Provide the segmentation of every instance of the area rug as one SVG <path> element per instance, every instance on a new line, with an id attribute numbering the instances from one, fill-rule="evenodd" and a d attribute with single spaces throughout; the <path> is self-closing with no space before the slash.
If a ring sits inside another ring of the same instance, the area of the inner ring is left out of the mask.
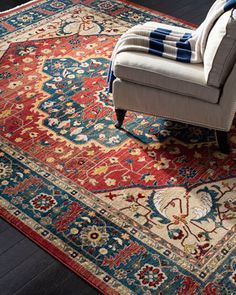
<path id="1" fill-rule="evenodd" d="M 236 129 L 234 124 L 229 135 L 231 155 L 224 155 L 219 152 L 213 131 L 129 112 L 124 123 L 124 130 L 114 129 L 115 118 L 111 96 L 107 92 L 106 78 L 109 61 L 114 45 L 121 34 L 135 24 L 153 20 L 174 25 L 189 25 L 160 13 L 136 6 L 126 1 L 84 0 L 36 1 L 2 14 L 0 28 L 1 35 L 0 90 L 0 111 L 1 139 L 0 168 L 1 216 L 99 290 L 104 294 L 170 294 L 235 294 L 236 284 L 235 232 L 236 204 Z"/>

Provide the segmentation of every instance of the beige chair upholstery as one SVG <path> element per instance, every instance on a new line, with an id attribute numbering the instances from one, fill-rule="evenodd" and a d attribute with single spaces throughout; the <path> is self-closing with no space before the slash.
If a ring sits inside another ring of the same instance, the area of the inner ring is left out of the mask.
<path id="1" fill-rule="evenodd" d="M 229 131 L 236 111 L 236 67 L 235 63 L 236 57 L 236 12 L 232 10 L 223 15 L 216 23 L 210 33 L 206 47 L 205 52 L 204 60 L 202 64 L 188 64 L 160 57 L 145 53 L 132 52 L 130 51 L 118 53 L 114 62 L 114 74 L 116 78 L 113 83 L 113 95 L 114 105 L 117 112 L 119 122 L 117 126 L 120 128 L 125 114 L 118 110 L 127 110 L 150 114 L 178 121 L 222 131 Z M 178 28 L 184 32 L 186 29 Z"/>

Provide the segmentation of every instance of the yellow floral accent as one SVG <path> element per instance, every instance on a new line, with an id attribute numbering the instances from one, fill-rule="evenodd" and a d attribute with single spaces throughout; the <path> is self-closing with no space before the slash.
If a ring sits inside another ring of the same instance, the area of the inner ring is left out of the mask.
<path id="1" fill-rule="evenodd" d="M 98 182 L 97 181 L 97 180 L 93 178 L 89 178 L 89 183 L 90 183 L 95 186 Z"/>
<path id="2" fill-rule="evenodd" d="M 59 133 L 64 134 L 68 132 L 64 129 L 63 129 L 59 131 L 61 132 Z"/>
<path id="3" fill-rule="evenodd" d="M 169 168 L 169 162 L 171 161 L 165 158 L 160 158 L 162 159 L 155 164 L 154 163 L 154 167 L 158 170 L 166 169 Z"/>
<path id="4" fill-rule="evenodd" d="M 148 175 L 144 177 L 145 182 L 147 183 L 147 182 L 155 180 L 155 179 L 154 175 Z"/>
<path id="5" fill-rule="evenodd" d="M 92 217 L 96 216 L 96 213 L 93 211 L 89 211 L 88 214 L 88 216 Z"/>
<path id="6" fill-rule="evenodd" d="M 76 228 L 71 228 L 70 232 L 73 236 L 74 235 L 78 234 L 78 229 Z"/>
<path id="7" fill-rule="evenodd" d="M 130 209 L 130 211 L 134 212 L 138 211 L 138 206 L 136 204 L 132 204 L 129 209 Z"/>
<path id="8" fill-rule="evenodd" d="M 100 254 L 105 255 L 108 253 L 107 249 L 103 248 L 102 248 L 99 250 Z"/>
<path id="9" fill-rule="evenodd" d="M 90 151 L 88 151 L 87 154 L 89 156 L 93 156 L 94 155 L 94 151 L 92 150 Z"/>
<path id="10" fill-rule="evenodd" d="M 138 160 L 138 162 L 144 162 L 145 161 L 145 157 L 143 156 L 144 157 L 139 157 Z"/>
<path id="11" fill-rule="evenodd" d="M 41 53 L 47 54 L 51 52 L 51 50 L 49 49 L 44 49 L 40 51 L 43 52 Z"/>
<path id="12" fill-rule="evenodd" d="M 24 58 L 22 61 L 26 63 L 30 63 L 34 60 L 32 58 L 26 57 L 28 58 Z"/>
<path id="13" fill-rule="evenodd" d="M 64 151 L 64 149 L 59 147 L 57 148 L 55 148 L 55 152 L 58 153 L 63 153 Z"/>
<path id="14" fill-rule="evenodd" d="M 129 240 L 130 238 L 130 236 L 126 233 L 122 233 L 121 236 L 121 238 L 125 240 Z"/>
<path id="15" fill-rule="evenodd" d="M 94 175 L 98 175 L 105 174 L 107 172 L 108 168 L 109 167 L 105 165 L 103 166 L 102 166 L 95 168 L 93 175 L 94 173 Z"/>
<path id="16" fill-rule="evenodd" d="M 112 157 L 108 160 L 112 163 L 118 163 L 119 162 L 117 157 Z"/>
<path id="17" fill-rule="evenodd" d="M 27 94 L 26 92 L 26 97 L 29 98 L 33 97 L 35 95 L 36 94 L 32 92 L 28 92 Z"/>
<path id="18" fill-rule="evenodd" d="M 108 185 L 106 186 L 111 186 L 116 184 L 116 180 L 115 179 L 107 178 L 105 181 L 105 183 Z"/>
<path id="19" fill-rule="evenodd" d="M 214 170 L 210 168 L 206 171 L 207 173 L 208 174 L 211 176 L 214 174 Z"/>
<path id="20" fill-rule="evenodd" d="M 20 110 L 24 108 L 24 105 L 22 104 L 16 104 L 15 108 L 16 106 L 16 109 L 20 109 Z"/>
<path id="21" fill-rule="evenodd" d="M 10 183 L 6 180 L 4 180 L 0 183 L 3 185 L 8 185 Z"/>
<path id="22" fill-rule="evenodd" d="M 24 134 L 28 131 L 33 129 L 33 127 L 27 127 L 29 128 L 24 128 L 21 133 L 22 134 Z"/>
<path id="23" fill-rule="evenodd" d="M 29 135 L 31 138 L 36 138 L 38 135 L 38 133 L 36 132 L 30 132 Z"/>
<path id="24" fill-rule="evenodd" d="M 13 89 L 23 84 L 22 81 L 13 81 L 9 83 L 8 88 Z"/>
<path id="25" fill-rule="evenodd" d="M 18 136 L 15 140 L 15 142 L 22 142 L 23 140 L 23 138 L 19 137 Z"/>
<path id="26" fill-rule="evenodd" d="M 56 160 L 52 157 L 50 157 L 45 160 L 49 163 L 52 163 Z"/>
<path id="27" fill-rule="evenodd" d="M 140 149 L 136 148 L 135 148 L 131 150 L 130 153 L 132 155 L 140 155 L 141 153 Z"/>
<path id="28" fill-rule="evenodd" d="M 38 78 L 37 75 L 29 75 L 28 78 L 28 80 L 33 81 L 31 80 L 36 80 Z"/>
<path id="29" fill-rule="evenodd" d="M 190 254 L 194 252 L 195 248 L 195 245 L 193 244 L 186 244 L 184 247 L 184 251 L 186 254 Z"/>
<path id="30" fill-rule="evenodd" d="M 8 109 L 6 110 L 1 113 L 0 114 L 0 118 L 5 118 L 11 115 L 11 109 Z"/>
<path id="31" fill-rule="evenodd" d="M 111 124 L 107 127 L 110 129 L 115 129 L 116 128 L 114 124 Z"/>

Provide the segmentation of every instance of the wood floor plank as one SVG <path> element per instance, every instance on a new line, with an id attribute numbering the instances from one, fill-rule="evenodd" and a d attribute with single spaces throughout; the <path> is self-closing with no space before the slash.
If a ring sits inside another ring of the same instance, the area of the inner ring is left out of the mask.
<path id="1" fill-rule="evenodd" d="M 179 1 L 168 0 L 162 1 L 164 0 L 151 0 L 147 1 L 141 0 L 132 0 L 131 2 L 159 11 L 184 20 L 196 24 L 200 24 L 206 16 L 207 12 L 215 0 L 200 0 L 196 1 L 190 0 L 177 0 Z"/>
<path id="2" fill-rule="evenodd" d="M 0 255 L 8 249 L 19 242 L 20 241 L 25 238 L 19 231 L 15 230 L 15 228 L 11 227 L 10 227 L 5 230 L 5 231 L 0 234 Z"/>
<path id="3" fill-rule="evenodd" d="M 93 288 L 89 286 L 86 282 L 82 280 L 76 275 L 59 262 L 56 261 L 48 267 L 16 292 L 14 295 L 24 295 L 28 294 L 41 295 L 54 295 L 52 294 L 59 295 L 67 294 L 74 295 L 72 294 L 89 295 L 96 295 L 101 294 Z"/>
<path id="4" fill-rule="evenodd" d="M 0 234 L 7 229 L 11 227 L 11 225 L 4 220 L 5 219 L 0 218 Z"/>
<path id="5" fill-rule="evenodd" d="M 11 247 L 0 255 L 0 278 L 13 269 L 23 262 L 24 260 L 28 258 L 35 252 L 39 249 L 35 244 L 28 239 L 26 238 L 25 238 L 13 246 Z"/>
<path id="6" fill-rule="evenodd" d="M 65 280 L 70 274 L 70 271 L 57 261 L 54 261 L 54 262 L 41 272 L 31 280 L 29 281 L 21 288 L 14 294 L 17 295 L 22 295 L 27 294 L 42 295 L 49 294 L 60 285 L 60 282 Z"/>
<path id="7" fill-rule="evenodd" d="M 67 294 L 74 295 L 98 295 L 101 293 L 98 291 L 87 283 L 87 282 L 81 279 L 76 279 L 77 276 L 73 273 L 71 273 L 71 275 L 57 287 L 58 288 L 54 290 L 50 293 L 46 295 L 63 295 Z M 18 295 L 22 295 L 24 294 L 20 294 Z M 79 293 L 78 291 L 79 289 Z"/>
<path id="8" fill-rule="evenodd" d="M 51 264 L 55 262 L 55 260 L 49 255 L 45 252 L 43 251 L 39 248 L 34 254 L 19 265 L 17 266 L 0 279 L 0 285 L 1 295 L 11 295 L 21 288 L 28 282 L 38 275 L 41 272 Z"/>

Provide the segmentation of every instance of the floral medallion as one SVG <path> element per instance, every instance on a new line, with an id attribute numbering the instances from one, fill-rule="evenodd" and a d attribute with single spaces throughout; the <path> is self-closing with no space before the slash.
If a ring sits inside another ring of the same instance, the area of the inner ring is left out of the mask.
<path id="1" fill-rule="evenodd" d="M 90 245 L 94 247 L 100 247 L 106 243 L 109 239 L 109 236 L 107 232 L 106 233 L 106 228 L 102 227 L 98 227 L 94 225 L 86 228 L 83 228 L 80 234 L 81 240 L 82 238 L 82 244 L 85 246 L 90 246 Z"/>
<path id="2" fill-rule="evenodd" d="M 143 285 L 147 286 L 151 289 L 156 289 L 167 279 L 165 274 L 160 270 L 162 269 L 152 266 L 154 265 L 145 264 L 143 268 L 136 274 L 137 278 L 140 280 Z"/>
<path id="3" fill-rule="evenodd" d="M 39 195 L 38 195 L 31 200 L 30 203 L 33 207 L 33 208 L 42 212 L 46 212 L 50 210 L 55 206 L 57 205 L 57 203 L 55 199 L 51 196 L 46 194 L 41 194 Z"/>

